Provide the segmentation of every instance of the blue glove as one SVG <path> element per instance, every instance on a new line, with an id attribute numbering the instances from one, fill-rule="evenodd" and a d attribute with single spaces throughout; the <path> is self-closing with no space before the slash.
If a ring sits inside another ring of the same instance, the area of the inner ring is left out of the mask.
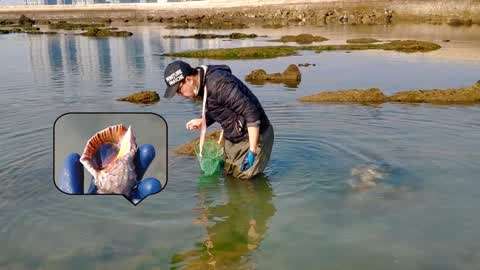
<path id="1" fill-rule="evenodd" d="M 255 154 L 250 150 L 249 150 L 246 155 L 242 163 L 241 171 L 245 171 L 252 167 L 255 161 Z"/>
<path id="2" fill-rule="evenodd" d="M 60 179 L 59 186 L 60 190 L 69 194 L 96 194 L 97 187 L 94 184 L 91 180 L 87 193 L 84 193 L 83 184 L 84 177 L 83 166 L 79 161 L 80 155 L 76 153 L 72 153 L 65 158 L 63 174 Z M 146 178 L 148 179 L 138 180 L 138 184 L 134 187 L 128 200 L 135 205 L 139 203 L 144 199 L 150 195 L 160 192 L 162 188 L 161 186 L 161 182 L 155 178 Z M 155 157 L 155 150 L 153 146 L 149 144 L 145 144 L 140 146 L 137 151 L 134 162 L 135 164 L 135 168 L 138 179 L 142 179 L 144 174 Z"/>

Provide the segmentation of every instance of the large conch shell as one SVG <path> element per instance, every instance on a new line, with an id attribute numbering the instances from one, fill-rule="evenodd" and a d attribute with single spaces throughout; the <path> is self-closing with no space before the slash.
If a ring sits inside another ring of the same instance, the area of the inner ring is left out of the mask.
<path id="1" fill-rule="evenodd" d="M 121 194 L 129 196 L 132 189 L 136 182 L 137 175 L 135 171 L 134 159 L 137 149 L 134 133 L 129 125 L 128 130 L 123 124 L 108 127 L 98 132 L 88 140 L 82 155 L 80 161 L 87 170 L 94 178 L 94 182 L 97 188 L 97 193 L 104 194 Z"/>

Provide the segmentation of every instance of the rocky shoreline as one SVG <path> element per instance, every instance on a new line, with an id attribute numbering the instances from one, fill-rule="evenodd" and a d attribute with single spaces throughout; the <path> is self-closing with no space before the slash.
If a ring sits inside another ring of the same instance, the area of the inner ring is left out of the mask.
<path id="1" fill-rule="evenodd" d="M 208 4 L 209 8 L 195 4 L 170 3 L 166 4 L 136 4 L 69 6 L 42 7 L 26 6 L 0 8 L 0 21 L 16 19 L 22 14 L 40 21 L 45 20 L 56 21 L 60 20 L 79 21 L 110 21 L 118 25 L 160 23 L 172 28 L 219 29 L 239 29 L 257 26 L 272 28 L 300 25 L 322 26 L 332 24 L 361 25 L 379 25 L 406 22 L 440 24 L 446 24 L 454 26 L 467 26 L 480 23 L 480 1 L 460 0 L 427 1 L 413 0 L 383 0 L 379 1 L 316 1 L 300 4 L 296 1 L 286 1 L 282 4 L 260 4 L 256 6 L 246 6 L 228 7 L 228 4 L 217 5 L 213 2 Z"/>

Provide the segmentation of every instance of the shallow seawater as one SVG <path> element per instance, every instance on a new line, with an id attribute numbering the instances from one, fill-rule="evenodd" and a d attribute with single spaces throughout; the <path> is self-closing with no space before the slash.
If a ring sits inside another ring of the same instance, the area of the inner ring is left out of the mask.
<path id="1" fill-rule="evenodd" d="M 352 88 L 378 87 L 388 93 L 411 88 L 444 88 L 470 85 L 480 79 L 480 27 L 460 28 L 418 25 L 414 26 L 333 28 L 249 29 L 242 31 L 269 35 L 271 37 L 240 41 L 175 39 L 163 39 L 162 35 L 194 33 L 168 30 L 154 26 L 129 28 L 135 35 L 127 39 L 94 39 L 73 35 L 29 36 L 22 34 L 0 36 L 0 110 L 1 114 L 0 137 L 0 269 L 359 269 L 476 269 L 480 263 L 480 218 L 477 214 L 480 200 L 480 106 L 448 106 L 387 104 L 379 106 L 302 104 L 296 98 L 319 91 Z M 185 122 L 200 115 L 200 104 L 179 98 L 163 100 L 152 106 L 139 106 L 114 100 L 137 90 L 155 89 L 164 94 L 163 69 L 173 59 L 160 56 L 163 52 L 191 49 L 273 44 L 267 39 L 302 32 L 324 35 L 333 43 L 356 37 L 434 40 L 444 47 L 438 51 L 425 54 L 408 54 L 378 51 L 313 53 L 303 52 L 296 56 L 264 60 L 217 61 L 190 59 L 192 65 L 226 63 L 242 79 L 252 69 L 263 68 L 270 72 L 280 72 L 292 63 L 316 63 L 315 67 L 302 67 L 302 81 L 298 88 L 289 88 L 279 84 L 249 85 L 262 103 L 275 129 L 275 141 L 271 161 L 264 175 L 247 183 L 220 176 L 202 177 L 196 159 L 169 154 L 169 179 L 166 189 L 135 207 L 122 198 L 91 196 L 67 196 L 56 190 L 53 181 L 53 123 L 60 114 L 73 111 L 149 111 L 162 115 L 168 123 L 169 150 L 197 135 L 185 130 Z M 363 191 L 354 191 L 350 185 L 354 173 L 363 168 L 372 168 L 380 175 L 377 186 Z"/>

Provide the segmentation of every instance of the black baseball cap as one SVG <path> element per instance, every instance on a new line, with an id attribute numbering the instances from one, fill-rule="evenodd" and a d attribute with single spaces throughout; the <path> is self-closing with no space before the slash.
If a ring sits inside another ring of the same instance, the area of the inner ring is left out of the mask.
<path id="1" fill-rule="evenodd" d="M 167 88 L 164 95 L 165 98 L 170 98 L 174 96 L 178 89 L 180 82 L 184 80 L 188 76 L 194 74 L 194 69 L 187 63 L 181 60 L 177 60 L 169 64 L 166 68 L 164 74 L 164 78 L 167 85 Z"/>

